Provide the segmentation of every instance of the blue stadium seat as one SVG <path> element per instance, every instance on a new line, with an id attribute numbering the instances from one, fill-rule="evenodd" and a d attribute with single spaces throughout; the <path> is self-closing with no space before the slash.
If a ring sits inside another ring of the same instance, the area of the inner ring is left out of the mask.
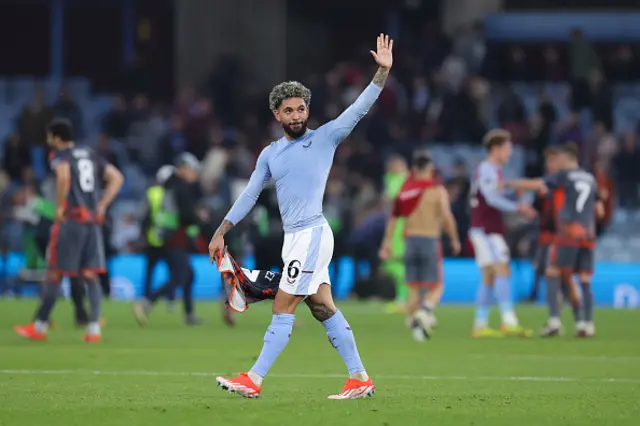
<path id="1" fill-rule="evenodd" d="M 34 94 L 37 81 L 36 77 L 24 76 L 10 79 L 8 83 L 8 97 L 11 104 L 15 105 L 22 106 L 31 100 Z"/>

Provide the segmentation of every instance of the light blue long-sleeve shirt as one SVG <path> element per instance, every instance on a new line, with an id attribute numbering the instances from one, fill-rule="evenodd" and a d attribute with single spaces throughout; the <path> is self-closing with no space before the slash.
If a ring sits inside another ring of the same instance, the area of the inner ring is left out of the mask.
<path id="1" fill-rule="evenodd" d="M 315 130 L 307 130 L 304 135 L 294 140 L 289 140 L 285 137 L 273 142 L 262 151 L 257 160 L 256 166 L 247 186 L 224 218 L 235 225 L 247 215 L 257 200 L 260 193 L 270 178 L 274 179 L 280 212 L 285 232 L 295 232 L 320 225 L 324 220 L 322 204 L 328 177 L 336 148 L 350 133 L 375 102 L 382 89 L 372 82 L 362 93 L 355 102 L 338 117 Z"/>

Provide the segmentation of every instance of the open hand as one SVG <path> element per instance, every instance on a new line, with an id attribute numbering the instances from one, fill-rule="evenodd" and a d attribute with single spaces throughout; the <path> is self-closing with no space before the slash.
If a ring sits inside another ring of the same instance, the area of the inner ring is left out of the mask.
<path id="1" fill-rule="evenodd" d="M 392 65 L 393 61 L 392 48 L 393 50 L 393 40 L 390 39 L 389 36 L 381 33 L 377 39 L 377 51 L 370 51 L 375 60 L 379 67 L 386 69 L 390 69 Z"/>

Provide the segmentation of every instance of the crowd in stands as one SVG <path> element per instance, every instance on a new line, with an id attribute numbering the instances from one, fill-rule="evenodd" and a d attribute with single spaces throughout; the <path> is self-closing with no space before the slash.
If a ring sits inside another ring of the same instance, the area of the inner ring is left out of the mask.
<path id="1" fill-rule="evenodd" d="M 325 214 L 340 220 L 339 247 L 347 246 L 350 239 L 368 219 L 386 210 L 381 196 L 387 161 L 394 153 L 408 158 L 415 148 L 466 144 L 470 150 L 480 150 L 480 140 L 487 130 L 497 126 L 510 130 L 523 160 L 519 172 L 532 176 L 543 174 L 542 151 L 551 144 L 574 140 L 580 147 L 583 163 L 596 172 L 602 185 L 627 212 L 639 206 L 640 158 L 637 138 L 640 115 L 632 81 L 638 73 L 637 45 L 593 46 L 575 29 L 570 42 L 539 46 L 487 43 L 482 36 L 482 25 L 474 25 L 449 38 L 434 27 L 427 26 L 423 38 L 408 45 L 398 44 L 394 69 L 376 106 L 337 152 L 327 188 Z M 52 117 L 67 117 L 74 123 L 79 141 L 94 145 L 102 155 L 126 172 L 127 188 L 113 211 L 112 245 L 117 252 L 138 251 L 140 235 L 135 204 L 161 165 L 171 163 L 175 156 L 188 150 L 202 160 L 201 184 L 206 201 L 214 212 L 224 212 L 246 184 L 260 149 L 283 134 L 267 107 L 269 87 L 260 87 L 244 76 L 241 65 L 231 57 L 222 59 L 205 84 L 179 87 L 172 105 L 155 103 L 144 93 L 129 93 L 115 96 L 107 112 L 89 120 L 69 89 L 62 87 L 58 101 L 48 105 L 37 85 L 31 99 L 14 118 L 13 128 L 2 145 L 2 188 L 5 200 L 16 201 L 18 192 L 44 178 L 34 164 L 33 149 L 46 150 L 44 128 Z M 312 129 L 337 116 L 366 87 L 374 71 L 365 51 L 348 62 L 338 63 L 326 72 L 299 76 L 313 92 L 309 125 Z M 451 154 L 450 163 L 441 165 L 440 172 L 451 194 L 454 211 L 464 234 L 468 216 L 469 174 L 475 165 L 470 159 Z M 270 198 L 274 195 L 267 191 L 265 209 L 272 221 L 273 233 L 281 232 Z M 5 229 L 10 221 L 5 209 Z"/>

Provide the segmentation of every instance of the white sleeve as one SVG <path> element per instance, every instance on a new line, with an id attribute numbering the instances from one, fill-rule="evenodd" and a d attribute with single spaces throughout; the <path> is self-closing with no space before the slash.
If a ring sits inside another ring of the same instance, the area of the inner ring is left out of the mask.
<path id="1" fill-rule="evenodd" d="M 502 193 L 500 186 L 500 179 L 497 170 L 487 163 L 480 164 L 478 171 L 478 188 L 489 205 L 501 211 L 508 212 L 516 212 L 518 207 L 517 203 L 505 197 Z"/>

